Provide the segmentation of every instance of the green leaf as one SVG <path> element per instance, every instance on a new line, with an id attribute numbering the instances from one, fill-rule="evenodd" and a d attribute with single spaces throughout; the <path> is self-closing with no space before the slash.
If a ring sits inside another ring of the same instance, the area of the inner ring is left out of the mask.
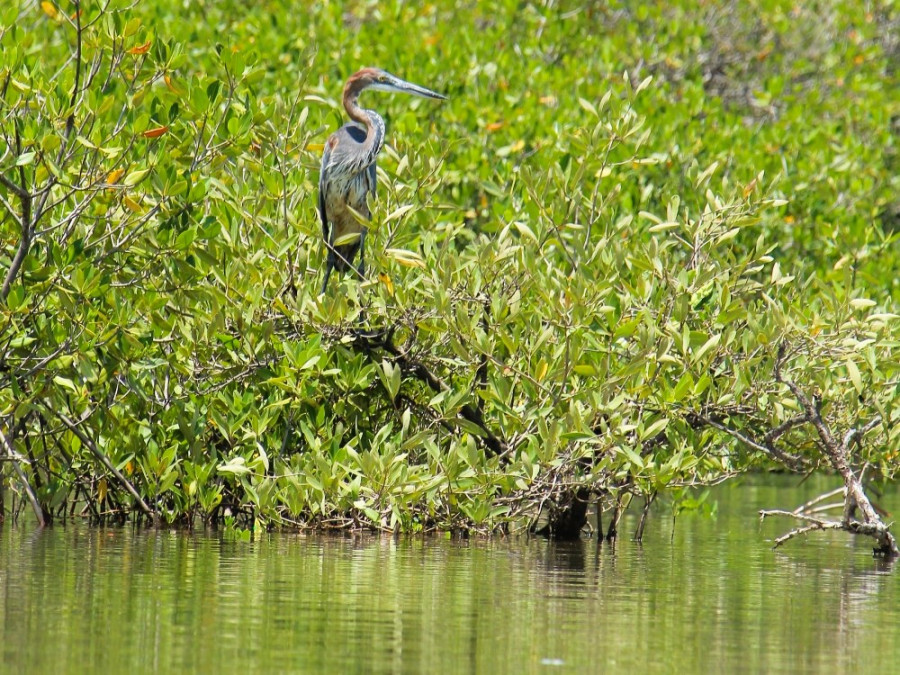
<path id="1" fill-rule="evenodd" d="M 694 382 L 692 374 L 688 371 L 686 371 L 679 380 L 672 392 L 671 397 L 671 402 L 681 402 L 687 394 L 693 390 Z"/>
<path id="2" fill-rule="evenodd" d="M 400 207 L 395 210 L 385 217 L 384 222 L 386 223 L 399 218 L 414 208 L 414 205 L 408 204 Z"/>
<path id="3" fill-rule="evenodd" d="M 135 185 L 145 178 L 150 171 L 150 169 L 139 170 L 130 172 L 122 181 L 123 186 L 130 187 Z"/>
<path id="4" fill-rule="evenodd" d="M 53 381 L 54 383 L 70 390 L 77 393 L 77 388 L 72 380 L 61 376 L 54 376 Z"/>
<path id="5" fill-rule="evenodd" d="M 334 239 L 333 246 L 338 247 L 344 246 L 355 243 L 361 239 L 361 232 L 350 232 Z"/>
<path id="6" fill-rule="evenodd" d="M 853 360 L 847 359 L 845 363 L 849 376 L 855 388 L 861 396 L 864 392 L 864 388 L 860 372 Z"/>
<path id="7" fill-rule="evenodd" d="M 667 426 L 669 421 L 668 418 L 661 418 L 653 423 L 648 427 L 644 431 L 641 435 L 641 440 L 651 439 L 664 430 Z"/>
<path id="8" fill-rule="evenodd" d="M 589 101 L 583 98 L 579 97 L 578 102 L 581 107 L 595 117 L 599 117 L 599 114 L 595 106 Z"/>
<path id="9" fill-rule="evenodd" d="M 26 335 L 20 335 L 10 340 L 10 348 L 19 348 L 26 347 L 35 342 L 36 338 L 32 336 Z"/>
<path id="10" fill-rule="evenodd" d="M 412 267 L 425 268 L 425 263 L 420 255 L 412 251 L 402 249 L 390 248 L 385 250 L 385 255 L 393 259 L 400 264 L 407 267 Z"/>
<path id="11" fill-rule="evenodd" d="M 538 238 L 529 226 L 519 221 L 514 221 L 513 224 L 521 235 L 529 239 L 536 244 L 538 243 Z"/>
<path id="12" fill-rule="evenodd" d="M 631 464 L 639 469 L 644 469 L 645 466 L 642 457 L 630 447 L 626 446 L 622 446 L 618 448 L 622 454 L 624 454 Z"/>
<path id="13" fill-rule="evenodd" d="M 706 341 L 700 348 L 693 352 L 692 357 L 692 361 L 696 363 L 702 359 L 709 351 L 718 345 L 721 339 L 721 334 L 715 334 Z"/>
<path id="14" fill-rule="evenodd" d="M 221 473 L 230 474 L 238 476 L 251 473 L 251 469 L 246 464 L 245 458 L 241 456 L 235 456 L 226 463 L 220 464 L 217 467 L 218 472 Z"/>

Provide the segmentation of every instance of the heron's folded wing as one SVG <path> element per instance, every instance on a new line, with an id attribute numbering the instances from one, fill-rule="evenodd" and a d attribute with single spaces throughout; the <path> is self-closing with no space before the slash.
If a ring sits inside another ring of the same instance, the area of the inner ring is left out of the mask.
<path id="1" fill-rule="evenodd" d="M 331 156 L 331 148 L 329 143 L 326 143 L 322 158 L 320 173 L 319 184 L 318 206 L 322 227 L 323 238 L 326 243 L 329 239 L 329 224 L 326 211 L 326 188 L 328 181 L 328 175 Z"/>
<path id="2" fill-rule="evenodd" d="M 377 176 L 376 171 L 376 164 L 374 161 L 369 165 L 368 169 L 369 176 L 369 189 L 373 197 L 376 193 Z"/>

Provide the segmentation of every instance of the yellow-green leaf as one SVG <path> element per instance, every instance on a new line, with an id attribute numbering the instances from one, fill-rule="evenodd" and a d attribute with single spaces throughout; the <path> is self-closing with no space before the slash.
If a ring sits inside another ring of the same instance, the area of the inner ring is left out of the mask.
<path id="1" fill-rule="evenodd" d="M 77 388 L 72 380 L 61 376 L 56 376 L 53 378 L 53 382 L 68 389 L 74 392 L 77 392 Z"/>
<path id="2" fill-rule="evenodd" d="M 845 363 L 850 379 L 860 396 L 863 392 L 863 384 L 860 372 L 857 366 L 853 361 L 848 359 Z"/>
<path id="3" fill-rule="evenodd" d="M 361 237 L 361 232 L 351 232 L 340 236 L 336 238 L 333 243 L 333 247 L 339 247 L 351 244 L 357 242 Z"/>
<path id="4" fill-rule="evenodd" d="M 411 204 L 407 204 L 398 208 L 387 216 L 385 218 L 384 222 L 389 222 L 399 218 L 403 215 L 415 207 Z"/>
<path id="5" fill-rule="evenodd" d="M 528 225 L 518 221 L 513 222 L 513 224 L 517 229 L 521 235 L 531 239 L 534 243 L 538 243 L 538 238 Z"/>
<path id="6" fill-rule="evenodd" d="M 415 252 L 404 249 L 399 249 L 391 248 L 385 250 L 385 255 L 393 259 L 400 264 L 404 266 L 411 267 L 425 268 L 425 263 L 421 256 Z"/>
<path id="7" fill-rule="evenodd" d="M 140 182 L 149 173 L 150 169 L 146 169 L 142 170 L 133 171 L 127 175 L 122 182 L 124 186 L 133 186 Z"/>

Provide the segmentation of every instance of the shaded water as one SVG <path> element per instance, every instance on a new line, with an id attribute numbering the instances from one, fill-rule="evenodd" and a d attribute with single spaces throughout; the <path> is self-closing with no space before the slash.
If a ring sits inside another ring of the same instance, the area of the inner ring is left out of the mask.
<path id="1" fill-rule="evenodd" d="M 818 533 L 773 552 L 767 541 L 785 531 L 785 522 L 756 523 L 759 507 L 793 507 L 829 485 L 822 483 L 795 488 L 796 479 L 768 478 L 714 490 L 719 514 L 714 518 L 683 514 L 675 522 L 665 507 L 653 512 L 642 547 L 623 537 L 614 547 L 591 540 L 561 546 L 535 539 L 450 542 L 444 538 L 311 537 L 273 533 L 251 544 L 228 542 L 209 534 L 58 527 L 42 532 L 22 526 L 0 528 L 0 649 L 3 672 L 171 672 L 175 671 L 410 672 L 896 672 L 900 659 L 900 586 L 891 567 L 872 559 L 870 543 L 838 533 Z M 635 514 L 624 517 L 623 536 L 634 530 Z M 884 497 L 887 508 L 900 506 L 896 493 Z"/>

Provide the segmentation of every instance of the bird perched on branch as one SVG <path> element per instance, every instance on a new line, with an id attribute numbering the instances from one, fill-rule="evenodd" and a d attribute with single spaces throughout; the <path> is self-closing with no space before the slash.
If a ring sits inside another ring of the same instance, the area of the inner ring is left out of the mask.
<path id="1" fill-rule="evenodd" d="M 371 218 L 366 195 L 374 194 L 376 185 L 376 159 L 384 144 L 385 125 L 382 117 L 372 110 L 361 108 L 358 103 L 359 95 L 367 89 L 411 94 L 427 98 L 445 100 L 445 96 L 401 79 L 383 70 L 375 68 L 363 68 L 350 77 L 343 90 L 343 104 L 352 122 L 344 125 L 330 136 L 324 146 L 319 184 L 319 210 L 327 252 L 326 271 L 321 293 L 325 293 L 332 269 L 342 273 L 352 266 L 356 253 L 360 252 L 360 260 L 356 272 L 361 279 L 364 275 L 364 248 L 367 229 L 363 221 Z"/>

